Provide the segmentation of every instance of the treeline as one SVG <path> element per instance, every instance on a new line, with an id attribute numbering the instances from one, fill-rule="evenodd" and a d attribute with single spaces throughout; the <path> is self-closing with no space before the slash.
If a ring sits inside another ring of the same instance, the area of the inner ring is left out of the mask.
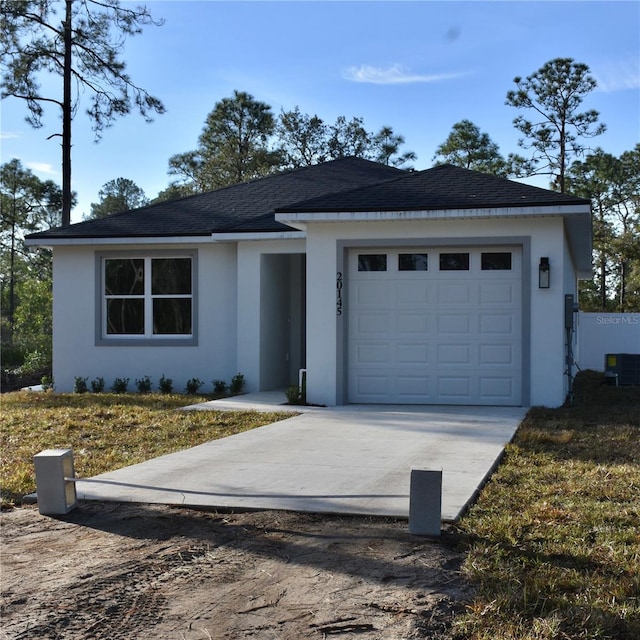
<path id="1" fill-rule="evenodd" d="M 594 248 L 594 280 L 581 283 L 580 308 L 591 311 L 640 311 L 640 144 L 616 157 L 586 143 L 606 130 L 596 111 L 580 111 L 582 100 L 596 86 L 587 66 L 566 58 L 551 61 L 526 78 L 514 78 L 516 88 L 506 94 L 506 103 L 519 111 L 512 124 L 522 135 L 519 146 L 524 155 L 513 153 L 504 156 L 495 142 L 469 119 L 457 122 L 431 158 L 433 164 L 446 163 L 510 178 L 547 174 L 550 188 L 591 199 L 593 210 Z M 355 156 L 411 170 L 417 154 L 405 148 L 405 139 L 390 126 L 370 131 L 362 118 L 341 116 L 329 124 L 317 115 L 303 114 L 298 107 L 275 115 L 271 107 L 245 92 L 238 91 L 216 103 L 206 119 L 195 149 L 172 156 L 167 162 L 171 183 L 152 200 L 131 179 L 119 177 L 105 183 L 85 218 L 98 218 L 160 201 L 195 194 L 279 172 L 347 156 Z M 3 367 L 17 365 L 35 371 L 51 362 L 51 257 L 45 249 L 26 250 L 24 235 L 62 224 L 63 190 L 51 181 L 41 181 L 15 158 L 0 167 L 1 228 L 0 267 Z"/>
<path id="2" fill-rule="evenodd" d="M 167 191 L 159 195 L 159 199 L 213 190 L 220 187 L 261 177 L 286 169 L 298 168 L 348 156 L 355 156 L 398 167 L 409 168 L 416 157 L 414 152 L 400 150 L 405 141 L 402 135 L 396 134 L 390 126 L 384 126 L 378 132 L 368 131 L 362 118 L 340 116 L 331 124 L 327 124 L 319 116 L 303 114 L 298 107 L 290 111 L 283 111 L 276 117 L 269 105 L 244 92 L 235 91 L 232 97 L 221 100 L 207 117 L 196 149 L 172 156 L 169 160 L 169 174 L 177 177 Z"/>

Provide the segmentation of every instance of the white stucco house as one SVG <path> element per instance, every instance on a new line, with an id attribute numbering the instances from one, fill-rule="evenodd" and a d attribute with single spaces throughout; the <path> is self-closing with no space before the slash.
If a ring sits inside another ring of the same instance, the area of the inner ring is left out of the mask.
<path id="1" fill-rule="evenodd" d="M 567 395 L 567 343 L 573 335 L 565 329 L 565 295 L 577 295 L 577 279 L 591 277 L 591 218 L 590 201 L 447 165 L 412 173 L 356 158 L 345 158 L 194 196 L 30 235 L 28 244 L 53 248 L 54 379 L 58 391 L 72 391 L 75 376 L 134 379 L 150 376 L 155 385 L 164 373 L 179 390 L 193 376 L 209 383 L 243 373 L 247 391 L 282 389 L 297 382 L 300 369 L 306 370 L 307 401 L 327 405 L 362 403 L 559 406 Z"/>

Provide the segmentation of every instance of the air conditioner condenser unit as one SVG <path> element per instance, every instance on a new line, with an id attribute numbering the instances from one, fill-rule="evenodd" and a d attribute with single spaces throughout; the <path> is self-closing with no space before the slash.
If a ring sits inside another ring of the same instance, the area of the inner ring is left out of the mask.
<path id="1" fill-rule="evenodd" d="M 640 385 L 640 354 L 617 353 L 619 354 L 605 354 L 605 378 L 609 384 L 620 385 Z"/>

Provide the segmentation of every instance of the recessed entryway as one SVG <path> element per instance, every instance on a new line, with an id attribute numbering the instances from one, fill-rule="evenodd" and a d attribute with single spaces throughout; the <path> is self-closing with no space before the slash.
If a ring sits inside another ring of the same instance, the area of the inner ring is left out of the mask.
<path id="1" fill-rule="evenodd" d="M 306 258 L 304 254 L 265 254 L 261 256 L 260 307 L 260 391 L 282 389 L 297 383 L 299 370 L 304 368 L 306 359 L 306 333 L 305 329 L 306 317 Z"/>

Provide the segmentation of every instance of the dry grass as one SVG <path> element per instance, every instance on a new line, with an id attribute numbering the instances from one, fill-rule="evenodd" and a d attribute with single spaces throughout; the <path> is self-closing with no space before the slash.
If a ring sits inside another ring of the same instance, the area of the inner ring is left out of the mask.
<path id="1" fill-rule="evenodd" d="M 291 416 L 290 413 L 228 412 L 210 411 L 175 411 L 180 407 L 197 402 L 199 398 L 176 395 L 55 394 L 49 393 L 16 392 L 2 395 L 0 421 L 0 485 L 3 506 L 19 502 L 24 495 L 35 491 L 33 456 L 41 450 L 55 448 L 73 448 L 77 476 L 88 477 L 250 429 Z"/>
<path id="2" fill-rule="evenodd" d="M 605 639 L 636 640 L 640 637 L 640 387 L 606 387 L 601 376 L 589 372 L 578 377 L 575 407 L 556 409 L 533 408 L 523 422 L 500 467 L 460 526 L 471 547 L 465 567 L 466 575 L 478 585 L 477 597 L 465 617 L 456 622 L 457 637 L 481 640 Z"/>

